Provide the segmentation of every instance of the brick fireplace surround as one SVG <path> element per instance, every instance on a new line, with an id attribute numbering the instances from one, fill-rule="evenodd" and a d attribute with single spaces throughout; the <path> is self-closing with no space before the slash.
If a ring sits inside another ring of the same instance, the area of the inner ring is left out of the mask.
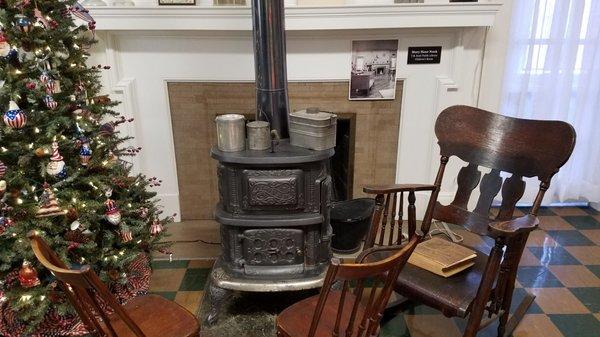
<path id="1" fill-rule="evenodd" d="M 214 208 L 218 200 L 216 162 L 209 157 L 210 148 L 216 143 L 216 133 L 214 123 L 215 116 L 225 113 L 235 113 L 249 115 L 255 115 L 255 85 L 252 81 L 247 83 L 203 82 L 169 82 L 168 89 L 174 140 L 182 220 L 212 219 Z M 348 101 L 348 82 L 293 82 L 288 84 L 291 111 L 313 106 L 336 113 L 342 118 L 352 118 L 355 124 L 353 159 L 353 198 L 361 197 L 364 184 L 389 184 L 395 181 L 398 138 L 403 82 L 398 82 L 395 100 L 365 101 Z"/>

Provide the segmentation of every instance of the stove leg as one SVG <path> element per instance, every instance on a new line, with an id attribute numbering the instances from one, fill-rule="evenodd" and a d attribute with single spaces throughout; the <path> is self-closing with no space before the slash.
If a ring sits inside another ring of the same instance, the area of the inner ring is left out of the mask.
<path id="1" fill-rule="evenodd" d="M 208 296 L 210 307 L 208 312 L 204 319 L 205 324 L 209 326 L 215 324 L 218 320 L 220 311 L 223 304 L 232 294 L 231 290 L 221 288 L 214 285 L 210 282 L 208 289 Z"/>

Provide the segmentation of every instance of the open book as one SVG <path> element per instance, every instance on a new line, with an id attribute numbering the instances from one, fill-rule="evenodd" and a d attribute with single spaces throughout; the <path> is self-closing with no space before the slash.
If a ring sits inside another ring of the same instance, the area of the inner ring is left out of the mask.
<path id="1" fill-rule="evenodd" d="M 475 251 L 460 245 L 440 238 L 435 237 L 429 240 L 421 242 L 416 248 L 410 257 L 408 262 L 414 265 L 444 277 L 448 277 L 460 272 L 474 265 L 474 261 L 476 257 Z"/>

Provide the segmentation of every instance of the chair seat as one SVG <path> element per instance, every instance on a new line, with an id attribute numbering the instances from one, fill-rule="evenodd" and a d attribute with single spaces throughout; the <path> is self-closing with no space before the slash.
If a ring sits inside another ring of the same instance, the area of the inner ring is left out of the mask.
<path id="1" fill-rule="evenodd" d="M 466 317 L 469 311 L 471 303 L 475 299 L 477 292 L 488 258 L 488 253 L 479 250 L 486 246 L 472 247 L 464 245 L 476 251 L 477 255 L 474 266 L 464 271 L 447 278 L 440 276 L 411 264 L 407 263 L 400 273 L 394 288 L 395 291 L 404 296 L 411 299 L 417 299 L 424 304 L 431 307 L 439 310 L 445 315 L 449 317 Z M 368 256 L 366 261 L 371 262 L 383 259 L 392 254 L 394 252 L 378 252 Z"/>
<path id="2" fill-rule="evenodd" d="M 133 321 L 137 324 L 147 337 L 186 337 L 199 335 L 199 324 L 195 316 L 181 306 L 162 297 L 157 295 L 147 295 L 135 298 L 128 302 L 123 306 Z M 109 318 L 113 326 L 118 337 L 137 337 L 118 316 L 112 314 Z"/>
<path id="3" fill-rule="evenodd" d="M 319 295 L 315 295 L 294 304 L 280 313 L 277 318 L 277 324 L 278 336 L 293 337 L 307 337 L 319 297 Z M 332 291 L 329 295 L 319 322 L 315 335 L 316 337 L 323 336 L 331 337 L 332 332 L 334 329 L 341 292 L 337 291 Z M 347 293 L 344 302 L 344 308 L 340 322 L 340 331 L 339 336 L 345 336 L 355 299 L 354 295 Z M 355 335 L 364 313 L 364 307 L 361 302 L 358 308 L 356 318 L 357 322 L 353 325 L 353 335 Z"/>

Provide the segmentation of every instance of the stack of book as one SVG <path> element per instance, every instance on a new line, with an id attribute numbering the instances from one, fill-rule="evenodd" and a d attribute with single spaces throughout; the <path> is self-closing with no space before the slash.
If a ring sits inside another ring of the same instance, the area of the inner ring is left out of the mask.
<path id="1" fill-rule="evenodd" d="M 476 252 L 461 245 L 436 237 L 434 237 L 417 245 L 408 262 L 416 266 L 444 277 L 449 277 L 469 268 L 475 264 Z"/>

